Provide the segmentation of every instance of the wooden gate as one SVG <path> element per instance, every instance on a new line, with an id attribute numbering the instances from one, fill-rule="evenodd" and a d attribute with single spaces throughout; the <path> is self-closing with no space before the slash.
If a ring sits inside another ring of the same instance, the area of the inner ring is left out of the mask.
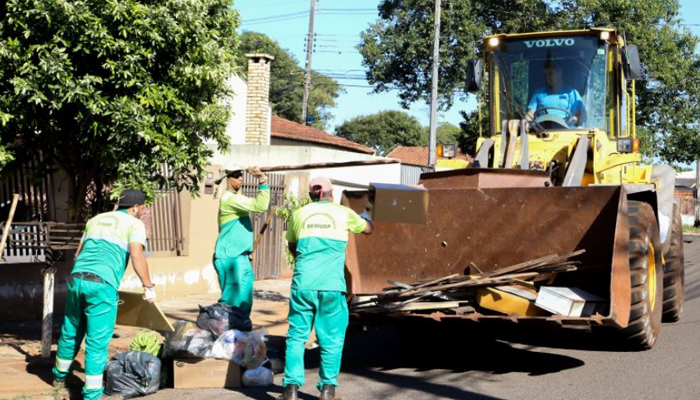
<path id="1" fill-rule="evenodd" d="M 256 279 L 275 279 L 279 277 L 281 269 L 285 262 L 285 255 L 284 248 L 286 244 L 283 232 L 284 230 L 284 222 L 277 217 L 273 217 L 261 241 L 255 251 L 253 263 Z M 269 213 L 273 211 L 277 206 L 281 206 L 284 201 L 284 175 L 268 173 L 268 179 L 270 186 L 270 205 L 269 210 L 265 213 L 255 214 L 251 214 L 251 219 L 255 236 L 256 238 Z M 257 193 L 257 180 L 249 174 L 244 174 L 243 194 L 250 197 L 254 197 Z"/>

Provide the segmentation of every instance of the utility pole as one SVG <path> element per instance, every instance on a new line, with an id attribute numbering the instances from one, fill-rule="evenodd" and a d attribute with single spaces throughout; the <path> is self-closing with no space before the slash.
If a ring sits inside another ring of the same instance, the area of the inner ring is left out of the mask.
<path id="1" fill-rule="evenodd" d="M 430 124 L 429 147 L 429 158 L 428 162 L 430 166 L 434 167 L 436 163 L 436 135 L 437 113 L 438 80 L 439 60 L 440 28 L 441 4 L 441 0 L 435 0 L 435 16 L 434 39 L 432 75 L 431 102 Z"/>
<path id="2" fill-rule="evenodd" d="M 302 122 L 305 126 L 307 123 L 307 119 L 309 95 L 311 80 L 311 67 L 313 47 L 314 23 L 314 19 L 316 4 L 316 0 L 311 0 L 311 4 L 309 26 L 307 41 L 307 47 L 306 68 L 303 97 L 302 114 Z"/>
<path id="3" fill-rule="evenodd" d="M 700 191 L 697 190 L 700 188 L 700 158 L 695 160 L 695 193 L 693 196 L 693 203 L 695 206 L 695 223 L 692 225 L 700 226 L 700 203 L 698 203 L 700 200 Z"/>

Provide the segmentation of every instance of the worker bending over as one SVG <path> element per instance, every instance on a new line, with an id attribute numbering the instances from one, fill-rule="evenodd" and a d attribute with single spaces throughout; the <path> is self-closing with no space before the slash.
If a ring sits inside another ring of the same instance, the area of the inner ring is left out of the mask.
<path id="1" fill-rule="evenodd" d="M 117 313 L 118 289 L 130 256 L 134 269 L 144 288 L 144 299 L 153 303 L 156 297 L 155 284 L 151 281 L 144 252 L 146 241 L 146 229 L 140 218 L 144 210 L 145 196 L 141 190 L 125 190 L 120 197 L 117 210 L 100 214 L 88 221 L 75 257 L 75 262 L 67 283 L 68 291 L 64 322 L 56 353 L 56 363 L 53 369 L 55 387 L 59 388 L 56 398 L 68 400 L 69 395 L 65 386 L 66 376 L 85 336 L 85 384 L 82 392 L 85 400 L 117 398 L 122 396 L 103 396 L 103 372 L 107 363 L 109 342 L 113 334 Z"/>
<path id="2" fill-rule="evenodd" d="M 346 284 L 344 276 L 345 252 L 348 241 L 348 232 L 371 234 L 374 226 L 367 211 L 360 216 L 349 208 L 333 203 L 332 184 L 326 177 L 317 177 L 309 183 L 309 194 L 313 202 L 294 212 L 288 224 L 287 239 L 289 249 L 296 259 L 291 288 L 289 315 L 289 329 L 287 334 L 285 375 L 283 380 L 284 390 L 281 400 L 298 400 L 298 390 L 304 383 L 304 346 L 314 325 L 320 348 L 321 360 L 317 387 L 321 392 L 319 400 L 334 400 L 345 335 L 349 317 L 346 299 Z"/>
<path id="3" fill-rule="evenodd" d="M 243 167 L 230 165 L 224 168 L 227 190 L 220 199 L 218 215 L 219 233 L 215 247 L 214 266 L 217 273 L 222 294 L 219 301 L 239 308 L 249 317 L 252 308 L 254 273 L 249 257 L 253 249 L 253 229 L 249 214 L 265 212 L 268 208 L 270 200 L 270 191 L 267 182 L 267 176 L 256 167 L 250 168 L 246 171 L 258 179 L 259 184 L 257 196 L 253 199 L 245 196 L 241 192 L 243 181 Z"/>

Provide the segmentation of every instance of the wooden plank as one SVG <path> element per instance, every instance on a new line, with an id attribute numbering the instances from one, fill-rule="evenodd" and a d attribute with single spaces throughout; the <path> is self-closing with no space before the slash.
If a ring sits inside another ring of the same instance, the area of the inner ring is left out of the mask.
<path id="1" fill-rule="evenodd" d="M 116 323 L 120 325 L 141 327 L 161 332 L 172 332 L 175 330 L 168 319 L 156 304 L 145 301 L 142 293 L 122 291 L 117 291 L 120 298 Z"/>
<path id="2" fill-rule="evenodd" d="M 5 246 L 12 222 L 16 209 L 19 198 L 19 194 L 14 194 L 13 197 L 7 221 L 4 227 L 2 237 L 0 241 L 0 257 L 3 255 Z"/>
<path id="3" fill-rule="evenodd" d="M 458 308 L 460 305 L 460 301 L 446 301 L 442 302 L 422 302 L 406 304 L 395 308 L 392 308 L 391 311 L 417 311 L 434 310 L 447 309 Z"/>
<path id="4" fill-rule="evenodd" d="M 399 294 L 399 297 L 406 297 L 430 291 L 445 291 L 449 289 L 455 289 L 465 287 L 469 287 L 489 285 L 499 283 L 501 283 L 515 279 L 530 279 L 540 274 L 536 272 L 529 272 L 527 273 L 512 274 L 491 278 L 477 277 L 471 280 L 454 283 L 439 285 L 403 292 Z"/>

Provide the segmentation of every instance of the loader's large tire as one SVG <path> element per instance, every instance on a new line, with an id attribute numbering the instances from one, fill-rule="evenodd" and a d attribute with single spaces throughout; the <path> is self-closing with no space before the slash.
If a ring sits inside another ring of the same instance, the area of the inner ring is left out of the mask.
<path id="1" fill-rule="evenodd" d="M 684 307 L 684 248 L 681 213 L 678 205 L 674 205 L 673 210 L 673 218 L 670 245 L 664 256 L 663 303 L 663 322 L 676 322 L 680 320 Z"/>
<path id="2" fill-rule="evenodd" d="M 631 286 L 631 308 L 628 326 L 620 331 L 629 348 L 635 350 L 643 350 L 652 348 L 658 337 L 661 324 L 663 304 L 663 269 L 661 253 L 661 245 L 657 221 L 653 209 L 646 203 L 635 201 L 628 201 L 628 217 L 630 232 L 629 255 Z"/>

